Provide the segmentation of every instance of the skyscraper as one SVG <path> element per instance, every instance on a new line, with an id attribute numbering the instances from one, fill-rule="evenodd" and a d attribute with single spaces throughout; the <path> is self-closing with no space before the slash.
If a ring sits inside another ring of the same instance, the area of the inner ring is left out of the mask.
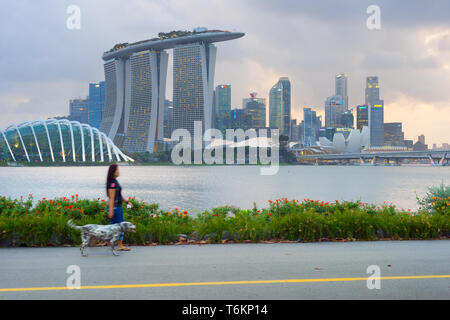
<path id="1" fill-rule="evenodd" d="M 303 124 L 303 146 L 308 147 L 316 145 L 316 141 L 318 140 L 317 133 L 318 135 L 319 127 L 318 120 L 316 116 L 316 112 L 311 109 L 312 108 L 306 108 L 306 106 L 303 110 L 304 117 Z"/>
<path id="2" fill-rule="evenodd" d="M 291 87 L 289 79 L 286 77 L 281 77 L 277 83 L 271 88 L 269 95 L 270 95 L 269 102 L 269 124 L 270 128 L 275 128 L 279 129 L 280 135 L 289 135 L 290 131 L 291 107 Z"/>
<path id="3" fill-rule="evenodd" d="M 179 45 L 174 48 L 173 81 L 174 129 L 184 128 L 188 130 L 193 137 L 194 133 L 194 121 L 201 121 L 203 126 L 204 131 L 211 128 L 213 116 L 212 111 L 212 106 L 214 75 L 216 52 L 216 48 L 213 44 L 203 43 L 191 43 L 193 44 Z"/>
<path id="4" fill-rule="evenodd" d="M 352 109 L 348 110 L 347 110 L 342 113 L 337 115 L 337 118 L 338 126 L 344 128 L 353 128 L 354 120 Z"/>
<path id="5" fill-rule="evenodd" d="M 348 110 L 348 95 L 347 82 L 348 78 L 346 74 L 342 73 L 339 74 L 335 76 L 335 96 L 340 96 L 343 101 L 344 107 L 344 111 Z"/>
<path id="6" fill-rule="evenodd" d="M 79 98 L 70 100 L 69 107 L 69 113 L 70 111 L 69 119 L 72 121 L 77 121 L 81 123 L 88 124 L 89 122 L 89 96 L 85 99 Z"/>
<path id="7" fill-rule="evenodd" d="M 340 120 L 340 116 L 345 110 L 344 102 L 341 96 L 331 96 L 326 99 L 325 104 L 325 127 L 334 128 L 336 128 L 341 127 Z"/>
<path id="8" fill-rule="evenodd" d="M 370 105 L 372 103 L 380 100 L 379 92 L 379 88 L 378 77 L 376 76 L 370 76 L 366 78 L 365 99 L 365 103 L 366 105 Z"/>
<path id="9" fill-rule="evenodd" d="M 373 147 L 379 146 L 383 146 L 384 144 L 384 102 L 381 100 L 376 103 L 372 105 L 371 103 L 369 106 L 369 119 L 368 119 L 370 134 L 370 145 Z"/>
<path id="10" fill-rule="evenodd" d="M 250 128 L 252 123 L 251 115 L 247 114 L 247 112 L 243 109 L 234 109 L 230 111 L 230 123 L 229 127 L 232 129 L 241 129 L 246 130 Z"/>
<path id="11" fill-rule="evenodd" d="M 215 95 L 215 104 L 217 119 L 217 129 L 222 131 L 229 127 L 231 106 L 231 85 L 227 85 L 223 84 L 216 87 L 214 97 Z"/>
<path id="12" fill-rule="evenodd" d="M 295 142 L 303 143 L 303 125 L 304 121 L 303 121 L 298 124 L 297 125 L 296 120 L 292 120 L 291 125 L 291 132 L 290 141 Z"/>
<path id="13" fill-rule="evenodd" d="M 384 123 L 384 142 L 386 146 L 403 146 L 405 145 L 404 140 L 404 134 L 402 130 L 402 123 L 400 122 L 394 122 L 392 123 Z"/>
<path id="14" fill-rule="evenodd" d="M 367 105 L 358 105 L 357 108 L 357 121 L 356 125 L 357 129 L 362 130 L 363 125 L 364 126 L 368 126 L 368 109 L 369 109 Z"/>
<path id="15" fill-rule="evenodd" d="M 252 128 L 258 129 L 261 128 L 266 128 L 266 99 L 262 98 L 257 98 L 255 93 L 250 93 L 250 98 L 243 98 L 243 107 L 247 114 L 251 115 L 252 121 Z"/>
<path id="16" fill-rule="evenodd" d="M 89 125 L 92 127 L 99 128 L 102 120 L 104 110 L 105 98 L 105 83 L 106 82 L 102 81 L 98 83 L 90 83 L 89 86 Z"/>
<path id="17" fill-rule="evenodd" d="M 368 117 L 368 122 L 370 134 L 370 145 L 373 147 L 380 146 L 384 146 L 384 101 L 380 100 L 379 89 L 378 76 L 370 76 L 366 78 L 365 100 L 365 104 L 369 106 Z"/>

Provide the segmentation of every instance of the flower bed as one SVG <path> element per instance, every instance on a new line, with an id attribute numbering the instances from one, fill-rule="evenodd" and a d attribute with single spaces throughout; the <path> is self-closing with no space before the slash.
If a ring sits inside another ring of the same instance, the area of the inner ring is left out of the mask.
<path id="1" fill-rule="evenodd" d="M 268 207 L 259 209 L 255 206 L 251 209 L 242 209 L 231 206 L 220 207 L 205 211 L 194 217 L 182 210 L 167 211 L 159 209 L 158 204 L 149 204 L 129 198 L 134 207 L 130 209 L 124 208 L 125 220 L 136 224 L 136 234 L 126 232 L 124 242 L 134 245 L 163 244 L 175 243 L 180 240 L 190 243 L 196 241 L 215 243 L 230 241 L 252 242 L 263 241 L 295 241 L 300 242 L 393 239 L 437 239 L 449 236 L 450 226 L 450 197 L 446 199 L 436 199 L 433 214 L 426 211 L 415 212 L 399 210 L 392 205 L 377 206 L 359 202 L 323 202 L 306 199 L 302 201 L 285 199 L 269 200 Z M 103 199 L 79 199 L 76 194 L 70 198 L 41 199 L 33 207 L 33 198 L 31 194 L 27 199 L 0 198 L 0 246 L 17 246 L 80 245 L 80 232 L 67 226 L 67 221 L 71 218 L 77 225 L 92 224 L 109 224 L 106 214 L 107 202 Z"/>

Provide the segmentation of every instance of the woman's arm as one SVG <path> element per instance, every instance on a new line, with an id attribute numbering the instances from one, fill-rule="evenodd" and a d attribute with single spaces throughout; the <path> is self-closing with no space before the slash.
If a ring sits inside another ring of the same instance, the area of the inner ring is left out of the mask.
<path id="1" fill-rule="evenodd" d="M 114 203 L 116 191 L 116 189 L 112 188 L 110 189 L 108 189 L 109 199 L 109 207 L 108 218 L 111 219 L 114 217 Z"/>
<path id="2" fill-rule="evenodd" d="M 128 204 L 126 205 L 131 204 L 129 205 L 133 206 L 131 202 L 127 200 L 122 196 L 122 201 L 126 203 Z"/>

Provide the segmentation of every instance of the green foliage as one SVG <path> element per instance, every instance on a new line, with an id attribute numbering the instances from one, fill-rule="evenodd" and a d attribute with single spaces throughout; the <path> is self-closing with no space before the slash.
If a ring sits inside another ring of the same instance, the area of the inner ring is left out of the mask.
<path id="1" fill-rule="evenodd" d="M 428 190 L 426 194 L 423 198 L 419 198 L 416 194 L 417 203 L 420 205 L 420 209 L 426 211 L 430 213 L 445 213 L 450 214 L 450 185 L 446 186 L 442 182 L 440 186 L 434 186 L 428 187 Z"/>
<path id="2" fill-rule="evenodd" d="M 374 206 L 359 201 L 349 202 L 323 202 L 306 199 L 302 201 L 285 199 L 269 200 L 268 208 L 257 209 L 256 205 L 251 209 L 246 210 L 231 206 L 218 207 L 203 212 L 194 217 L 182 210 L 164 211 L 155 203 L 149 204 L 128 198 L 133 205 L 131 209 L 124 207 L 125 220 L 136 224 L 136 233 L 125 233 L 125 241 L 130 244 L 169 243 L 178 241 L 177 234 L 191 235 L 195 230 L 202 237 L 208 235 L 210 242 L 221 242 L 225 237 L 229 240 L 249 240 L 254 242 L 264 240 L 317 241 L 326 239 L 373 240 L 383 237 L 398 239 L 430 239 L 447 235 L 450 230 L 450 216 L 448 200 L 444 206 L 439 198 L 433 200 L 433 209 L 440 214 L 431 214 L 426 211 L 413 212 L 398 210 L 392 205 Z M 67 226 L 67 220 L 72 219 L 76 225 L 94 224 L 109 224 L 106 214 L 106 200 L 98 198 L 93 200 L 79 199 L 76 194 L 70 198 L 42 199 L 33 204 L 33 198 L 30 194 L 27 199 L 0 198 L 0 241 L 11 245 L 42 246 L 80 243 L 80 232 Z"/>

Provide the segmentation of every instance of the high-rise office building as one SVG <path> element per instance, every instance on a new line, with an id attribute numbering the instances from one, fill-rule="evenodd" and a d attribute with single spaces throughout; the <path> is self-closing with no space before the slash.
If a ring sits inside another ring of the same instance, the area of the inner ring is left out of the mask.
<path id="1" fill-rule="evenodd" d="M 298 124 L 297 125 L 296 120 L 294 124 L 294 122 L 291 122 L 291 132 L 290 141 L 295 142 L 303 143 L 303 125 L 304 121 L 303 121 Z"/>
<path id="2" fill-rule="evenodd" d="M 342 113 L 337 115 L 337 122 L 339 127 L 346 128 L 353 128 L 354 120 L 354 118 L 352 110 L 347 110 Z"/>
<path id="3" fill-rule="evenodd" d="M 325 104 L 325 127 L 336 128 L 341 127 L 340 120 L 340 116 L 345 110 L 344 102 L 341 96 L 331 96 L 326 99 Z"/>
<path id="4" fill-rule="evenodd" d="M 202 121 L 204 129 L 211 128 L 214 117 L 212 107 L 215 58 L 216 47 L 211 43 L 221 41 L 225 41 L 242 37 L 243 33 L 197 28 L 192 31 L 173 31 L 169 33 L 159 33 L 157 38 L 131 43 L 123 43 L 115 45 L 112 49 L 104 53 L 102 58 L 105 62 L 105 109 L 100 129 L 119 146 L 130 152 L 139 151 L 146 151 L 153 152 L 157 150 L 158 142 L 162 140 L 164 136 L 165 91 L 168 61 L 168 55 L 165 50 L 174 48 L 174 72 L 173 113 L 174 129 L 181 128 L 187 129 L 193 134 L 194 121 Z"/>
<path id="5" fill-rule="evenodd" d="M 339 96 L 342 98 L 344 106 L 344 111 L 348 110 L 348 90 L 347 86 L 348 78 L 346 74 L 342 73 L 341 73 L 335 76 L 335 96 Z"/>
<path id="6" fill-rule="evenodd" d="M 403 146 L 405 145 L 404 140 L 404 134 L 402 131 L 402 123 L 400 122 L 394 122 L 392 123 L 384 123 L 384 144 L 387 146 Z"/>
<path id="7" fill-rule="evenodd" d="M 381 100 L 374 104 L 369 105 L 369 119 L 368 119 L 370 135 L 370 146 L 375 147 L 384 145 L 384 102 Z"/>
<path id="8" fill-rule="evenodd" d="M 366 78 L 365 99 L 365 104 L 368 105 L 375 102 L 380 100 L 379 90 L 379 86 L 378 77 L 376 76 L 370 76 Z"/>
<path id="9" fill-rule="evenodd" d="M 88 124 L 89 124 L 89 96 L 85 99 L 79 98 L 70 100 L 69 107 L 69 119 L 72 121 L 77 121 L 81 123 Z"/>
<path id="10" fill-rule="evenodd" d="M 366 78 L 365 99 L 365 104 L 369 106 L 368 115 L 368 123 L 370 134 L 370 144 L 372 147 L 383 146 L 384 144 L 384 101 L 380 100 L 378 76 L 370 76 Z"/>
<path id="11" fill-rule="evenodd" d="M 247 114 L 247 112 L 243 109 L 234 109 L 230 111 L 230 123 L 229 128 L 232 129 L 241 129 L 245 130 L 250 129 L 252 124 L 252 120 L 251 115 Z"/>
<path id="12" fill-rule="evenodd" d="M 357 108 L 357 121 L 356 125 L 357 129 L 362 130 L 363 125 L 364 126 L 368 126 L 368 109 L 369 111 L 368 105 L 358 105 Z"/>
<path id="13" fill-rule="evenodd" d="M 216 113 L 217 129 L 223 131 L 229 127 L 231 107 L 231 85 L 222 84 L 224 85 L 218 85 L 215 90 L 214 95 L 215 100 L 214 103 Z"/>
<path id="14" fill-rule="evenodd" d="M 304 119 L 303 122 L 303 145 L 306 147 L 312 146 L 316 145 L 316 141 L 318 140 L 318 133 L 320 129 L 320 125 L 318 117 L 316 116 L 316 112 L 311 109 L 312 108 L 306 108 L 306 106 L 303 110 Z"/>
<path id="15" fill-rule="evenodd" d="M 251 116 L 252 120 L 252 128 L 258 129 L 262 128 L 266 128 L 266 98 L 257 98 L 255 93 L 250 93 L 250 98 L 243 98 L 243 107 L 246 112 Z"/>
<path id="16" fill-rule="evenodd" d="M 104 108 L 105 100 L 105 83 L 106 82 L 102 81 L 98 83 L 90 83 L 89 86 L 89 125 L 95 128 L 99 128 L 103 117 Z"/>
<path id="17" fill-rule="evenodd" d="M 272 87 L 270 91 L 269 106 L 269 124 L 270 128 L 275 128 L 279 129 L 279 135 L 289 135 L 290 131 L 291 107 L 291 85 L 289 79 L 286 77 L 281 77 L 277 83 Z"/>

